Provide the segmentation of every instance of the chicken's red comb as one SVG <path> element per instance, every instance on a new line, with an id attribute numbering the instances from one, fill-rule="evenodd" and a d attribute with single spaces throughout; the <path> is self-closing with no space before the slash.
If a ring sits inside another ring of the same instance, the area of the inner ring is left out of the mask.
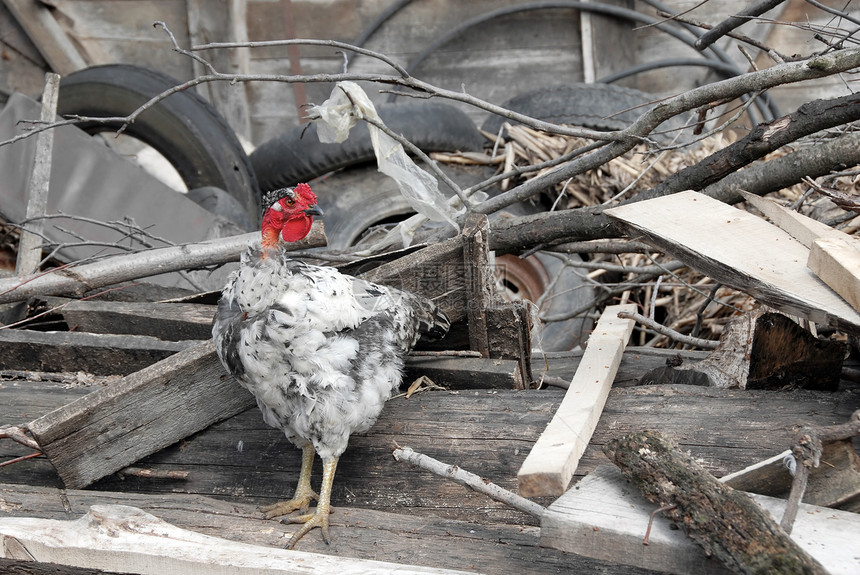
<path id="1" fill-rule="evenodd" d="M 316 196 L 309 185 L 306 183 L 300 183 L 295 186 L 293 191 L 310 205 L 316 203 L 317 199 Z"/>

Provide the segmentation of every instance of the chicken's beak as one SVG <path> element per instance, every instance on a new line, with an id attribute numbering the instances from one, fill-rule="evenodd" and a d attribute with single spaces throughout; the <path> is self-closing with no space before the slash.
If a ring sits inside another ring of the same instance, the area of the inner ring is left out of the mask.
<path id="1" fill-rule="evenodd" d="M 303 210 L 306 215 L 311 216 L 323 216 L 324 214 L 323 210 L 316 204 L 314 204 Z"/>

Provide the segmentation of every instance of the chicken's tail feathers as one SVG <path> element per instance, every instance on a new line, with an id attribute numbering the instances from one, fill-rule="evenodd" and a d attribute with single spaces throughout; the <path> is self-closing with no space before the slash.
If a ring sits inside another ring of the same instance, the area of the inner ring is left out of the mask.
<path id="1" fill-rule="evenodd" d="M 426 340 L 435 341 L 441 339 L 447 334 L 450 327 L 450 321 L 444 311 L 433 302 L 424 298 L 420 298 L 420 304 L 416 307 L 419 324 L 418 327 L 422 339 Z"/>

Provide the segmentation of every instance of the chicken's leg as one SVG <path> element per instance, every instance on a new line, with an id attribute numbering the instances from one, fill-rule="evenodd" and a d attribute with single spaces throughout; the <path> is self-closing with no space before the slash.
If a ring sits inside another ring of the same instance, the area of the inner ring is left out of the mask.
<path id="1" fill-rule="evenodd" d="M 304 523 L 300 529 L 293 535 L 285 547 L 291 550 L 300 539 L 312 529 L 316 527 L 321 527 L 323 539 L 328 545 L 330 541 L 328 531 L 329 526 L 330 502 L 333 480 L 339 458 L 335 457 L 329 460 L 323 459 L 323 476 L 318 503 L 314 513 L 295 517 L 289 519 L 289 523 Z"/>
<path id="2" fill-rule="evenodd" d="M 302 459 L 302 463 L 299 480 L 293 498 L 287 501 L 280 501 L 271 505 L 264 506 L 259 509 L 265 514 L 266 519 L 270 519 L 277 516 L 288 514 L 296 510 L 300 510 L 302 514 L 307 513 L 311 500 L 315 500 L 319 501 L 319 495 L 314 492 L 311 487 L 311 475 L 315 452 L 314 446 L 310 443 L 303 447 Z"/>

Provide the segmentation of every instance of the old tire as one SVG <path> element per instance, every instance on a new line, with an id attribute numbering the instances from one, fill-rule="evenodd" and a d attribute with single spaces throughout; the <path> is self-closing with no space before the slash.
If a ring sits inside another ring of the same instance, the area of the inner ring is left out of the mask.
<path id="1" fill-rule="evenodd" d="M 176 169 L 189 190 L 213 186 L 225 191 L 237 201 L 256 223 L 260 210 L 258 185 L 251 163 L 234 132 L 214 107 L 193 91 L 185 90 L 168 97 L 140 115 L 133 124 L 128 125 L 125 134 L 143 142 L 157 151 Z M 155 96 L 179 84 L 177 80 L 159 72 L 131 65 L 118 64 L 91 67 L 73 73 L 62 79 L 57 114 L 99 117 L 124 117 Z M 117 130 L 117 124 L 84 123 L 77 126 L 91 134 Z"/>
<path id="2" fill-rule="evenodd" d="M 591 84 L 573 83 L 538 90 L 518 95 L 505 102 L 502 106 L 513 111 L 525 114 L 534 118 L 558 124 L 574 125 L 602 131 L 613 131 L 626 129 L 654 105 L 655 96 L 641 91 L 608 84 Z M 660 125 L 654 132 L 654 138 L 661 142 L 673 139 L 676 133 L 660 134 L 655 133 L 666 130 L 683 128 L 683 123 L 679 118 L 674 117 Z M 481 126 L 484 131 L 495 134 L 507 120 L 497 115 L 490 115 Z"/>
<path id="3" fill-rule="evenodd" d="M 352 130 L 347 140 L 340 144 L 325 144 L 320 142 L 314 124 L 296 127 L 260 145 L 250 156 L 251 161 L 263 192 L 306 182 L 335 170 L 372 161 L 375 157 L 366 124 L 360 121 Z M 476 151 L 482 149 L 484 140 L 471 119 L 464 113 L 456 108 L 444 104 L 421 102 L 411 102 L 398 104 L 380 105 L 377 110 L 384 123 L 395 132 L 400 134 L 424 152 L 445 151 Z"/>

